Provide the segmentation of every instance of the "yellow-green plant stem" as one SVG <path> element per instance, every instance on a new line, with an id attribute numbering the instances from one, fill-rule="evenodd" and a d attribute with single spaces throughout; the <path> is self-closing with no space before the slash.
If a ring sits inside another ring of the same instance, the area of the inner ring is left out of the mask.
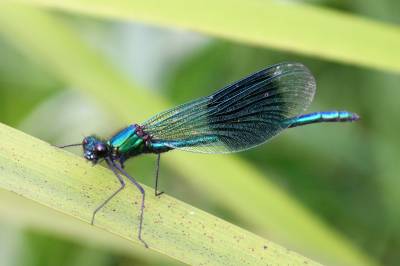
<path id="1" fill-rule="evenodd" d="M 192 30 L 216 37 L 229 39 L 240 42 L 296 52 L 342 62 L 349 63 L 391 71 L 400 72 L 400 30 L 398 26 L 348 14 L 341 12 L 288 1 L 230 0 L 171 0 L 167 1 L 149 0 L 115 0 L 111 3 L 107 1 L 79 0 L 60 1 L 56 0 L 17 0 L 46 7 L 109 18 L 145 22 L 160 26 L 168 26 Z"/>
<path id="2" fill-rule="evenodd" d="M 114 234 L 105 233 L 103 229 L 93 226 L 88 225 L 88 223 L 40 204 L 27 198 L 22 197 L 10 191 L 4 189 L 0 187 L 0 222 L 7 224 L 11 224 L 13 228 L 18 228 L 24 231 L 29 230 L 50 233 L 57 235 L 74 242 L 114 252 L 114 254 L 120 254 L 124 256 L 139 259 L 151 265 L 182 265 L 183 263 L 157 252 L 147 249 L 138 248 L 131 241 Z M 1 175 L 1 179 L 6 177 Z"/>
<path id="3" fill-rule="evenodd" d="M 179 152 L 172 152 L 162 160 L 175 169 L 194 186 L 205 193 L 210 198 L 217 200 L 220 205 L 228 209 L 259 233 L 280 242 L 291 248 L 330 264 L 341 265 L 373 265 L 370 259 L 339 234 L 330 228 L 286 193 L 267 179 L 249 164 L 237 159 L 233 156 L 204 156 Z M 0 34 L 2 34 L 25 53 L 66 83 L 91 97 L 112 112 L 116 120 L 126 123 L 140 122 L 157 112 L 161 111 L 169 106 L 160 96 L 137 88 L 112 67 L 110 63 L 82 42 L 77 34 L 56 17 L 38 9 L 23 6 L 3 4 L 0 10 Z"/>
<path id="4" fill-rule="evenodd" d="M 273 243 L 166 195 L 155 197 L 152 188 L 145 188 L 147 194 L 146 203 L 143 236 L 152 249 L 192 265 L 315 265 L 319 265 L 310 260 Z M 4 125 L 0 123 L 0 187 L 82 220 L 89 221 L 94 208 L 103 200 L 105 196 L 111 194 L 119 185 L 111 171 L 99 165 L 94 168 L 83 159 Z M 132 186 L 128 186 L 114 201 L 110 202 L 97 217 L 95 225 L 138 244 L 137 248 L 144 248 L 137 239 L 138 212 L 140 205 L 140 193 Z"/>

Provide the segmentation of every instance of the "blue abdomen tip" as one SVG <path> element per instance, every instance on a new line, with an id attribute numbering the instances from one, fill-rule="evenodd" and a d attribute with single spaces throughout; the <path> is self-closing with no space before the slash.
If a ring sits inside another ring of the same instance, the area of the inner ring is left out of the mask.
<path id="1" fill-rule="evenodd" d="M 360 118 L 358 114 L 349 112 L 347 111 L 327 111 L 325 112 L 318 112 L 307 114 L 301 115 L 297 117 L 288 120 L 285 122 L 290 124 L 289 127 L 294 127 L 299 126 L 316 123 L 329 122 L 350 122 L 358 120 Z"/>

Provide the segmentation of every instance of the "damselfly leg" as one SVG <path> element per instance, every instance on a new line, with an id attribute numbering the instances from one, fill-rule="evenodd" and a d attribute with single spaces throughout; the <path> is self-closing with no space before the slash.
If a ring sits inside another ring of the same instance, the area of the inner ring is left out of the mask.
<path id="1" fill-rule="evenodd" d="M 164 192 L 163 191 L 159 192 L 158 189 L 159 170 L 160 168 L 160 160 L 161 154 L 157 154 L 156 166 L 155 175 L 155 195 L 156 197 L 162 195 Z"/>
<path id="2" fill-rule="evenodd" d="M 91 225 L 92 224 L 93 226 L 95 218 L 95 217 L 98 211 L 99 211 L 115 196 L 121 191 L 125 188 L 125 183 L 123 179 L 117 171 L 112 162 L 111 159 L 107 158 L 105 159 L 106 161 L 108 166 L 113 172 L 119 181 L 121 185 L 117 190 L 113 193 L 103 202 L 95 209 L 92 215 Z"/>
<path id="3" fill-rule="evenodd" d="M 145 196 L 145 192 L 142 186 L 131 176 L 120 166 L 113 161 L 112 160 L 112 165 L 122 174 L 132 182 L 142 194 L 141 206 L 139 218 L 139 225 L 138 234 L 138 238 L 148 249 L 148 246 L 146 242 L 142 239 L 142 230 L 143 220 Z"/>

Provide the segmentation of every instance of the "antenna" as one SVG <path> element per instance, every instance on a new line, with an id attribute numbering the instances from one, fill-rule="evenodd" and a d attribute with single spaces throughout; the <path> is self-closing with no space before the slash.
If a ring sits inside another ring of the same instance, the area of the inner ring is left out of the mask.
<path id="1" fill-rule="evenodd" d="M 62 149 L 63 148 L 71 147 L 76 146 L 80 146 L 83 144 L 81 143 L 78 143 L 74 144 L 70 144 L 62 146 L 55 146 Z"/>

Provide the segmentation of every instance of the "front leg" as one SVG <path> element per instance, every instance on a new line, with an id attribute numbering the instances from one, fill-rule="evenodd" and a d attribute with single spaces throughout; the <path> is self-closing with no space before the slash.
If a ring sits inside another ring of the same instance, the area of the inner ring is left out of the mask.
<path id="1" fill-rule="evenodd" d="M 142 196 L 140 213 L 139 218 L 138 237 L 139 240 L 143 243 L 146 248 L 148 248 L 148 246 L 146 242 L 142 239 L 142 233 L 143 221 L 144 211 L 145 205 L 144 207 L 145 199 L 145 191 L 141 185 L 131 176 L 122 168 L 117 164 L 114 162 L 112 162 L 113 166 L 123 175 L 131 181 L 137 188 L 140 192 Z"/>
<path id="2" fill-rule="evenodd" d="M 114 197 L 121 191 L 125 188 L 125 182 L 115 168 L 111 159 L 107 158 L 105 158 L 106 161 L 109 168 L 110 169 L 112 170 L 114 174 L 117 178 L 120 183 L 120 187 L 115 191 L 107 198 L 93 211 L 92 216 L 91 224 L 93 225 L 95 220 L 95 217 L 98 211 L 99 211 Z"/>

